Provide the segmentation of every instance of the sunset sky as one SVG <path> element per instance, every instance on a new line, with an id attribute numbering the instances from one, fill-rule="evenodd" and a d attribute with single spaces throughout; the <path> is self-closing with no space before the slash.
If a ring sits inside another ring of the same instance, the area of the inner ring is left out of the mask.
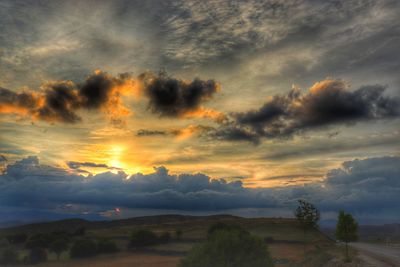
<path id="1" fill-rule="evenodd" d="M 350 211 L 362 222 L 400 222 L 400 19 L 400 2 L 396 0 L 321 1 L 315 0 L 194 1 L 188 0 L 150 1 L 30 1 L 0 0 L 0 201 L 0 221 L 53 219 L 71 217 L 98 219 L 116 218 L 164 213 L 206 214 L 225 213 L 247 216 L 291 216 L 296 199 L 303 198 L 316 204 L 322 211 L 324 220 L 332 220 L 340 208 Z"/>

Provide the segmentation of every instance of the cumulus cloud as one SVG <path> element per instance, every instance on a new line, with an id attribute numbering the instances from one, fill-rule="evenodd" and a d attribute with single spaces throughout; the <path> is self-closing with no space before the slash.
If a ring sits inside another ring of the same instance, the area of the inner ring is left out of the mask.
<path id="1" fill-rule="evenodd" d="M 28 157 L 7 166 L 6 172 L 0 176 L 0 202 L 2 207 L 22 207 L 34 210 L 43 209 L 50 211 L 61 206 L 71 205 L 88 207 L 93 210 L 108 210 L 112 207 L 119 207 L 129 209 L 160 209 L 191 211 L 219 211 L 231 209 L 250 208 L 266 208 L 291 209 L 298 198 L 304 198 L 315 203 L 324 212 L 335 211 L 342 209 L 350 210 L 356 214 L 370 214 L 371 219 L 376 210 L 385 210 L 389 215 L 400 214 L 398 203 L 400 194 L 399 172 L 400 157 L 393 157 L 371 158 L 345 162 L 340 168 L 329 171 L 323 181 L 300 186 L 294 185 L 285 187 L 269 188 L 245 188 L 241 181 L 228 182 L 223 179 L 213 179 L 202 173 L 188 174 L 172 174 L 164 167 L 156 167 L 153 173 L 147 174 L 138 173 L 130 176 L 122 171 L 117 173 L 107 172 L 87 177 L 73 174 L 59 168 L 40 164 L 37 157 Z"/>
<path id="2" fill-rule="evenodd" d="M 24 116 L 29 116 L 33 119 L 37 119 L 52 122 L 77 123 L 82 119 L 76 112 L 81 109 L 102 111 L 111 121 L 118 122 L 120 118 L 131 114 L 130 108 L 124 106 L 122 99 L 123 95 L 138 97 L 145 94 L 149 102 L 149 108 L 152 112 L 162 116 L 183 118 L 194 117 L 210 118 L 220 122 L 226 117 L 223 113 L 202 107 L 202 103 L 210 99 L 219 89 L 219 85 L 213 80 L 204 81 L 197 78 L 191 82 L 176 79 L 168 76 L 164 73 L 157 76 L 149 72 L 140 75 L 136 78 L 129 74 L 121 74 L 116 77 L 96 69 L 93 74 L 89 75 L 83 83 L 77 84 L 71 81 L 58 81 L 48 82 L 43 85 L 41 91 L 28 91 L 17 93 L 0 87 L 0 113 L 14 113 Z"/>
<path id="3" fill-rule="evenodd" d="M 54 81 L 43 84 L 41 91 L 26 91 L 18 93 L 0 87 L 0 113 L 15 113 L 24 116 L 30 116 L 31 118 L 51 122 L 75 123 L 81 120 L 80 116 L 76 114 L 78 109 L 101 110 L 112 119 L 122 116 L 130 114 L 130 112 L 122 103 L 121 96 L 129 93 L 134 90 L 134 80 L 128 75 L 124 74 L 114 77 L 102 71 L 95 71 L 93 74 L 89 75 L 83 83 L 79 85 L 71 81 Z"/>
<path id="4" fill-rule="evenodd" d="M 192 81 L 188 81 L 180 80 L 170 77 L 165 73 L 161 73 L 157 76 L 151 73 L 143 73 L 140 77 L 144 84 L 144 92 L 149 100 L 149 107 L 152 112 L 161 115 L 159 116 L 176 117 L 209 117 L 218 120 L 222 119 L 223 114 L 210 109 L 206 109 L 202 108 L 201 104 L 206 101 L 212 98 L 213 95 L 219 91 L 220 86 L 213 80 L 204 81 L 199 79 L 195 79 Z"/>
<path id="5" fill-rule="evenodd" d="M 67 161 L 66 163 L 69 168 L 74 169 L 78 169 L 82 167 L 100 168 L 108 168 L 110 167 L 106 164 L 101 164 L 90 162 L 81 162 L 71 161 Z"/>
<path id="6" fill-rule="evenodd" d="M 348 125 L 363 121 L 376 120 L 395 118 L 400 115 L 400 99 L 395 97 L 384 96 L 385 86 L 379 85 L 364 86 L 354 91 L 350 91 L 346 82 L 341 80 L 328 79 L 316 83 L 311 87 L 307 93 L 303 93 L 296 87 L 286 94 L 279 94 L 272 97 L 259 109 L 233 114 L 234 120 L 233 127 L 232 124 L 227 128 L 222 128 L 217 134 L 229 140 L 249 140 L 254 142 L 258 138 L 276 138 L 289 137 L 296 134 L 300 134 L 308 130 L 340 124 Z"/>
<path id="7" fill-rule="evenodd" d="M 214 131 L 214 128 L 209 126 L 199 125 L 189 125 L 189 126 L 182 128 L 177 128 L 165 130 L 153 130 L 141 129 L 137 131 L 136 136 L 140 137 L 157 136 L 171 136 L 175 137 L 179 139 L 185 139 L 191 137 L 195 135 L 200 135 L 207 134 L 211 131 Z"/>

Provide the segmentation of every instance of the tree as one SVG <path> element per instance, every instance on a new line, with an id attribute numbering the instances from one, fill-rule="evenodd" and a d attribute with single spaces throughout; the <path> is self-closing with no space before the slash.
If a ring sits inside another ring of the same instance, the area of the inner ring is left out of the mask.
<path id="1" fill-rule="evenodd" d="M 312 204 L 304 200 L 298 200 L 299 205 L 298 206 L 295 211 L 295 216 L 300 225 L 303 230 L 304 236 L 304 243 L 303 250 L 304 248 L 304 253 L 305 255 L 306 234 L 307 230 L 315 228 L 318 228 L 318 223 L 320 219 L 320 213 L 318 209 Z"/>
<path id="2" fill-rule="evenodd" d="M 351 214 L 340 211 L 338 216 L 338 220 L 335 234 L 337 239 L 343 242 L 345 242 L 346 261 L 350 261 L 349 255 L 348 252 L 348 242 L 356 241 L 357 239 L 357 233 L 358 225 L 356 221 Z"/>
<path id="3" fill-rule="evenodd" d="M 68 241 L 62 238 L 59 238 L 51 243 L 49 247 L 50 251 L 55 252 L 57 256 L 58 261 L 62 252 L 67 250 L 68 248 Z"/>
<path id="4" fill-rule="evenodd" d="M 159 240 L 156 234 L 149 230 L 138 230 L 134 232 L 133 232 L 130 239 L 130 246 L 133 247 L 144 247 L 154 245 L 158 243 L 160 241 Z"/>
<path id="5" fill-rule="evenodd" d="M 87 239 L 78 239 L 80 240 L 76 240 L 71 248 L 70 253 L 71 258 L 81 258 L 94 256 L 97 252 L 97 244 L 93 240 Z"/>
<path id="6" fill-rule="evenodd" d="M 14 264 L 18 262 L 18 254 L 16 250 L 11 247 L 7 247 L 9 248 L 5 248 L 1 253 L 0 258 L 0 264 L 5 266 L 10 264 L 10 265 Z"/>
<path id="7" fill-rule="evenodd" d="M 35 264 L 42 262 L 45 262 L 47 259 L 47 253 L 46 249 L 39 247 L 35 247 L 30 250 L 29 259 L 30 263 Z"/>
<path id="8" fill-rule="evenodd" d="M 205 243 L 195 246 L 184 259 L 181 260 L 179 267 L 207 267 L 211 266 L 216 267 L 240 267 L 244 266 L 261 267 L 268 267 L 273 266 L 271 258 L 264 243 L 261 239 L 251 235 L 246 231 L 235 228 L 228 229 L 214 230 Z"/>

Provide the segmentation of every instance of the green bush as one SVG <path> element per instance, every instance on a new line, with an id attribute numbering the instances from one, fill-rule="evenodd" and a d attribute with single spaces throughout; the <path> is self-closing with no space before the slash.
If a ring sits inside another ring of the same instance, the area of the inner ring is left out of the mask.
<path id="1" fill-rule="evenodd" d="M 100 253 L 113 253 L 118 251 L 118 248 L 114 241 L 106 239 L 101 239 L 103 240 L 99 240 L 97 244 L 97 252 Z"/>
<path id="2" fill-rule="evenodd" d="M 154 245 L 158 243 L 159 241 L 158 236 L 157 238 L 156 234 L 151 231 L 147 230 L 138 230 L 134 232 L 133 232 L 130 239 L 130 246 L 133 247 L 144 247 Z"/>
<path id="3" fill-rule="evenodd" d="M 210 226 L 208 230 L 208 237 L 210 237 L 214 232 L 222 230 L 235 230 L 241 232 L 245 232 L 247 231 L 237 225 L 229 225 L 222 222 L 218 222 Z"/>
<path id="4" fill-rule="evenodd" d="M 16 250 L 11 247 L 9 247 L 2 250 L 0 257 L 0 264 L 5 265 L 14 264 L 18 262 L 18 254 Z"/>
<path id="5" fill-rule="evenodd" d="M 187 257 L 181 260 L 179 267 L 241 267 L 245 266 L 258 267 L 269 267 L 273 265 L 266 246 L 262 240 L 251 235 L 242 229 L 236 227 L 222 227 L 218 230 L 214 229 L 206 242 L 193 248 Z"/>
<path id="6" fill-rule="evenodd" d="M 87 239 L 81 239 L 76 241 L 75 241 L 72 247 L 71 246 L 70 254 L 71 258 L 79 258 L 90 257 L 96 255 L 97 251 L 97 244 L 93 240 Z"/>
<path id="7" fill-rule="evenodd" d="M 30 250 L 29 258 L 29 262 L 32 264 L 36 264 L 41 262 L 45 262 L 47 259 L 47 252 L 44 248 L 36 247 L 35 247 Z"/>

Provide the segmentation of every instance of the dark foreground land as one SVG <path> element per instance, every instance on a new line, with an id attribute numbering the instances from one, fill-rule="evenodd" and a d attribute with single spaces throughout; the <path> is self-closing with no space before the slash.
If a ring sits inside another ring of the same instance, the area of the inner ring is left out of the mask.
<path id="1" fill-rule="evenodd" d="M 185 256 L 193 246 L 206 240 L 209 227 L 218 222 L 222 222 L 226 224 L 240 226 L 254 235 L 263 239 L 276 266 L 341 266 L 340 264 L 330 265 L 334 262 L 342 262 L 342 249 L 334 241 L 318 230 L 310 230 L 305 235 L 294 219 L 270 218 L 243 218 L 226 215 L 198 217 L 193 216 L 165 215 L 163 216 L 153 216 L 111 221 L 89 221 L 77 219 L 65 220 L 54 222 L 33 224 L 4 229 L 0 229 L 0 238 L 5 240 L 7 236 L 24 233 L 29 236 L 39 233 L 47 233 L 58 231 L 74 232 L 78 229 L 85 229 L 84 238 L 95 240 L 107 239 L 115 242 L 120 252 L 109 254 L 103 254 L 83 259 L 71 259 L 68 251 L 63 252 L 59 260 L 57 260 L 56 254 L 49 252 L 47 262 L 40 263 L 33 266 L 63 266 L 67 267 L 78 266 L 103 266 L 168 267 L 177 266 L 181 258 Z M 168 232 L 171 237 L 167 242 L 138 249 L 128 248 L 131 233 L 141 229 L 151 230 L 158 235 Z M 14 245 L 18 253 L 21 262 L 29 253 L 24 244 Z M 176 231 L 181 231 L 182 235 L 177 238 Z M 28 266 L 21 263 L 13 266 Z"/>

